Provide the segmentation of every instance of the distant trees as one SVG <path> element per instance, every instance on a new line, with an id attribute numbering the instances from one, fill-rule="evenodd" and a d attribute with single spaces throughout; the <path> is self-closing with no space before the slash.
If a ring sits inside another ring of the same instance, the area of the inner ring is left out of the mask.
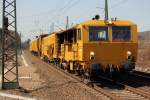
<path id="1" fill-rule="evenodd" d="M 25 40 L 27 41 L 22 42 L 22 46 L 20 46 L 24 49 L 28 49 L 31 41 L 30 39 Z"/>

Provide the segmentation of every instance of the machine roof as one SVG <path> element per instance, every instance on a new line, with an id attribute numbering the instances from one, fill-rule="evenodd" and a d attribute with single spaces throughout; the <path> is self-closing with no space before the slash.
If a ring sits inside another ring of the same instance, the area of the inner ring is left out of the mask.
<path id="1" fill-rule="evenodd" d="M 105 20 L 89 20 L 84 22 L 83 22 L 78 25 L 80 25 L 93 26 L 91 25 L 96 26 L 105 26 L 109 24 L 109 20 L 108 22 L 105 22 Z M 126 20 L 115 20 L 110 22 L 112 22 L 112 25 L 127 26 L 136 25 L 136 24 L 130 21 Z"/>

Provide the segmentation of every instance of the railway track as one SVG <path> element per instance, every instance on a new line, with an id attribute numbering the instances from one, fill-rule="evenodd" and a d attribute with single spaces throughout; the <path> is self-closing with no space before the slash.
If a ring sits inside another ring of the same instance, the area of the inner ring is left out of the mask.
<path id="1" fill-rule="evenodd" d="M 66 74 L 68 76 L 72 78 L 85 85 L 88 86 L 88 87 L 93 89 L 103 95 L 100 95 L 104 97 L 104 100 L 122 100 L 120 97 L 115 95 L 111 93 L 107 93 L 109 92 L 103 90 L 102 88 L 95 86 L 91 85 L 87 85 L 87 84 L 83 82 L 82 78 L 79 77 L 74 74 L 70 74 L 70 73 L 60 68 L 59 66 L 53 65 L 55 69 L 56 69 L 61 72 Z"/>
<path id="2" fill-rule="evenodd" d="M 149 92 L 146 92 L 138 88 L 135 88 L 125 84 L 125 83 L 120 82 L 116 81 L 114 83 L 114 80 L 101 76 L 99 76 L 101 77 L 99 78 L 109 81 L 105 84 L 109 84 L 107 83 L 109 82 L 110 85 L 112 82 L 112 86 L 113 88 L 115 84 L 117 86 L 115 87 L 120 87 L 120 89 L 116 88 L 117 89 L 105 89 L 109 92 L 111 92 L 111 93 L 116 95 L 120 97 L 121 99 L 125 100 L 129 99 L 127 100 L 136 100 L 134 99 L 139 100 L 150 100 L 150 96 Z"/>
<path id="3" fill-rule="evenodd" d="M 84 88 L 88 90 L 92 93 L 95 94 L 96 97 L 100 98 L 100 100 L 122 100 L 118 98 L 120 97 L 118 97 L 110 93 L 108 93 L 101 88 L 96 88 L 96 87 L 94 88 L 90 86 L 89 87 L 88 89 L 87 86 L 87 85 L 82 82 L 82 79 L 77 76 L 73 74 L 71 74 L 68 72 L 60 68 L 60 67 L 53 64 L 49 64 L 45 62 L 43 62 L 38 58 L 40 57 L 34 56 L 32 55 L 36 61 L 32 61 L 32 62 L 36 67 L 36 64 L 38 64 L 37 62 L 41 61 L 42 65 L 41 63 L 40 66 L 48 67 L 47 68 L 46 67 L 47 71 L 53 71 L 57 73 L 57 72 L 61 75 L 65 77 L 65 78 L 70 80 L 70 79 L 72 80 L 73 79 L 80 85 L 84 87 L 86 87 Z M 34 90 L 24 90 L 23 91 L 31 92 Z"/>
<path id="4" fill-rule="evenodd" d="M 110 89 L 106 88 L 108 89 L 103 88 L 103 86 L 101 86 L 101 82 L 97 82 L 99 81 L 95 82 L 93 80 L 93 85 L 88 85 L 88 87 L 96 91 L 96 92 L 100 93 L 100 97 L 101 97 L 105 100 L 136 100 L 134 99 L 139 100 L 150 100 L 149 92 L 143 91 L 143 89 L 140 90 L 140 89 L 132 87 L 120 82 L 116 82 L 115 83 L 116 84 L 113 84 L 111 86 L 111 87 L 115 87 L 113 86 L 116 85 L 118 87 L 123 87 L 122 89 L 112 88 L 114 89 L 108 88 Z M 60 68 L 60 67 L 53 64 L 51 65 L 53 66 L 54 66 L 53 68 L 60 73 L 63 73 L 69 77 L 70 77 L 76 80 L 80 83 L 87 86 L 86 82 L 85 84 L 82 78 L 74 74 L 70 74 L 70 73 Z M 106 83 L 106 84 L 114 83 L 113 80 L 105 78 L 106 77 L 101 77 L 101 79 L 109 80 L 110 81 Z M 46 64 L 49 66 L 50 66 L 50 64 L 48 64 L 44 62 Z"/>
<path id="5" fill-rule="evenodd" d="M 133 100 L 135 99 L 138 100 L 136 99 L 141 100 L 150 100 L 150 98 L 149 93 L 143 91 L 139 89 L 134 88 L 130 86 L 125 85 L 120 83 L 117 83 L 124 86 L 125 87 L 124 90 L 120 90 L 112 91 L 111 92 L 119 96 L 123 99 L 129 99 Z"/>
<path id="6" fill-rule="evenodd" d="M 139 89 L 145 92 L 149 93 L 150 89 L 150 74 L 148 73 L 141 72 L 137 71 L 135 71 L 129 74 L 130 80 L 130 82 L 131 86 Z M 129 82 L 128 83 L 129 85 Z"/>
<path id="7" fill-rule="evenodd" d="M 101 93 L 105 98 L 106 100 L 106 98 L 112 100 L 135 100 L 135 99 L 138 100 L 150 100 L 150 97 L 148 92 L 143 91 L 139 89 L 134 88 L 132 87 L 119 82 L 115 82 L 115 86 L 116 85 L 118 85 L 123 87 L 125 88 L 120 90 L 118 89 L 104 89 L 96 84 L 102 84 L 98 82 L 92 82 L 94 83 L 90 85 L 90 84 L 87 86 L 95 90 L 96 91 Z M 70 74 L 70 73 L 60 68 L 59 66 L 53 65 L 55 69 L 56 69 L 62 72 L 63 73 L 64 73 L 70 77 L 74 78 L 75 79 L 81 83 L 83 83 L 84 85 L 88 85 L 87 84 L 83 82 L 82 78 L 79 77 L 74 74 Z M 113 82 L 114 82 L 114 81 L 110 79 L 105 79 L 110 81 Z"/>
<path id="8" fill-rule="evenodd" d="M 136 70 L 132 71 L 133 72 L 129 74 L 131 75 L 140 77 L 150 80 L 150 73 L 146 73 L 138 71 L 134 71 Z"/>
<path id="9" fill-rule="evenodd" d="M 121 99 L 126 100 L 149 100 L 149 99 L 146 94 L 146 96 L 143 96 L 143 92 L 141 96 L 141 91 L 140 93 L 135 90 L 128 87 L 127 89 L 127 87 L 123 90 L 118 90 L 108 91 L 120 97 Z M 135 93 L 135 91 L 136 91 L 136 92 Z"/>

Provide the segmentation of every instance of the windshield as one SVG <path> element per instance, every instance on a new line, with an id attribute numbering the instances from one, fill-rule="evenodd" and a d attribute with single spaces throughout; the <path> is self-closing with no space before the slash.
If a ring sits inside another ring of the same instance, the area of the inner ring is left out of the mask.
<path id="1" fill-rule="evenodd" d="M 108 27 L 92 26 L 90 26 L 89 29 L 89 40 L 92 41 L 107 41 L 108 39 Z"/>
<path id="2" fill-rule="evenodd" d="M 130 41 L 131 39 L 131 31 L 130 27 L 122 26 L 113 26 L 112 29 L 113 41 Z"/>

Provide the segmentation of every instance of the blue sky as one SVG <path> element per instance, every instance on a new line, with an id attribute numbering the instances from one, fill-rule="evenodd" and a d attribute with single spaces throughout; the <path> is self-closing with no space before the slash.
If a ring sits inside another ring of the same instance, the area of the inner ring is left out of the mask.
<path id="1" fill-rule="evenodd" d="M 17 0 L 17 9 L 18 31 L 22 33 L 23 37 L 23 40 L 30 38 L 33 38 L 43 32 L 43 33 L 47 33 L 51 31 L 51 27 L 54 22 L 54 28 L 55 30 L 59 30 L 60 28 L 64 28 L 66 23 L 66 16 L 69 16 L 69 24 L 71 25 L 72 23 L 75 24 L 79 23 L 85 20 L 91 19 L 94 15 L 99 14 L 103 19 L 104 17 L 104 13 L 103 9 L 99 9 L 104 7 L 104 0 Z M 138 31 L 145 31 L 150 30 L 150 19 L 149 21 L 150 14 L 148 10 L 150 9 L 150 0 L 108 0 L 109 2 L 109 17 L 116 17 L 119 19 L 125 19 L 130 20 L 138 24 Z M 2 0 L 0 2 L 0 4 L 1 4 Z M 1 16 L 1 11 L 0 14 Z M 1 19 L 0 22 L 1 24 Z"/>

